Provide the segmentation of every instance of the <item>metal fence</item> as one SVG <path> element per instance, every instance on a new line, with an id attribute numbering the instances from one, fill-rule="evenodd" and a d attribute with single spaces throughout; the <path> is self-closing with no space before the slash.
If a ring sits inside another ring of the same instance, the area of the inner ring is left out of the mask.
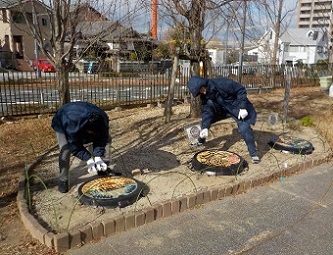
<path id="1" fill-rule="evenodd" d="M 96 73 L 92 74 L 82 73 L 69 73 L 69 84 L 71 101 L 88 101 L 100 106 L 101 108 L 108 109 L 119 106 L 123 107 L 156 103 L 165 99 L 168 93 L 171 70 L 165 70 L 161 73 L 153 70 L 141 70 L 141 72 L 128 73 L 120 75 L 113 73 Z M 2 72 L 0 75 L 0 116 L 14 116 L 31 115 L 45 113 L 54 113 L 59 106 L 59 97 L 56 85 L 56 73 L 42 73 L 42 77 L 37 77 L 35 72 Z M 270 86 L 271 66 L 252 66 L 243 68 L 242 83 L 249 91 L 268 88 L 285 87 L 285 70 L 280 67 L 276 68 L 275 84 Z M 317 69 L 309 68 L 294 68 L 291 69 L 292 81 L 293 86 L 312 86 L 319 85 L 319 75 L 323 75 L 324 69 L 319 73 Z M 177 76 L 174 97 L 178 100 L 184 100 L 188 95 L 188 91 L 186 85 L 189 78 L 189 70 L 180 67 Z M 238 73 L 238 67 L 228 65 L 224 66 L 213 67 L 212 72 L 212 77 L 228 77 L 237 81 Z"/>

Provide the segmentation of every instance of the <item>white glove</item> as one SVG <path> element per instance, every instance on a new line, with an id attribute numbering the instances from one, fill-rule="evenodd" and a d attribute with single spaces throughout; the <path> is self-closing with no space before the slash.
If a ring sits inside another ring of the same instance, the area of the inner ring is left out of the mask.
<path id="1" fill-rule="evenodd" d="M 200 138 L 207 138 L 208 136 L 208 129 L 206 128 L 202 130 L 201 131 L 199 135 Z"/>
<path id="2" fill-rule="evenodd" d="M 93 160 L 92 158 L 88 160 L 87 163 L 88 169 L 88 173 L 92 175 L 97 175 L 97 170 L 95 166 L 95 163 L 94 158 Z"/>
<path id="3" fill-rule="evenodd" d="M 248 113 L 246 109 L 240 109 L 238 117 L 238 119 L 245 119 L 248 115 Z"/>
<path id="4" fill-rule="evenodd" d="M 97 170 L 99 171 L 103 170 L 101 171 L 106 171 L 107 169 L 107 164 L 100 158 L 102 157 L 95 157 L 95 162 Z"/>

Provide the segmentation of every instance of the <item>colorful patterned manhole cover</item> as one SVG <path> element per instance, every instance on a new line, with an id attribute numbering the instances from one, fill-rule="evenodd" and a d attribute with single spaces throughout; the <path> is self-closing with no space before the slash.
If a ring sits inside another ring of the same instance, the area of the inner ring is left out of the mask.
<path id="1" fill-rule="evenodd" d="M 78 190 L 80 203 L 93 206 L 114 207 L 124 207 L 133 203 L 139 199 L 142 191 L 143 184 L 139 182 L 132 178 L 117 176 L 109 176 L 105 177 L 98 177 L 92 180 L 86 182 L 81 185 Z"/>
<path id="2" fill-rule="evenodd" d="M 283 152 L 289 153 L 306 155 L 307 154 L 311 154 L 314 150 L 312 143 L 304 139 L 290 136 L 286 134 L 282 134 L 278 136 L 273 136 L 268 143 L 270 147 Z"/>
<path id="3" fill-rule="evenodd" d="M 192 160 L 192 168 L 197 171 L 199 171 L 208 175 L 232 175 L 239 174 L 244 171 L 246 167 L 246 163 L 242 157 L 235 153 L 230 151 L 216 150 L 204 150 L 195 154 Z"/>

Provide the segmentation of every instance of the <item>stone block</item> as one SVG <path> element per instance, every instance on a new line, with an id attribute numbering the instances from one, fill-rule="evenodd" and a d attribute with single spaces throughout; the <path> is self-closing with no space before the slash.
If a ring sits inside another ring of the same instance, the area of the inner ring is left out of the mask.
<path id="1" fill-rule="evenodd" d="M 162 205 L 163 209 L 163 218 L 164 218 L 168 217 L 172 215 L 171 208 L 171 202 L 166 202 Z"/>
<path id="2" fill-rule="evenodd" d="M 188 209 L 188 198 L 186 197 L 182 197 L 178 199 L 179 201 L 179 212 L 183 212 Z"/>
<path id="3" fill-rule="evenodd" d="M 115 218 L 114 217 L 115 225 L 115 231 L 116 233 L 123 232 L 125 229 L 125 220 L 123 216 L 119 216 Z"/>
<path id="4" fill-rule="evenodd" d="M 81 232 L 78 230 L 73 230 L 69 231 L 69 247 L 70 249 L 73 248 L 77 247 L 82 244 L 81 239 Z"/>
<path id="5" fill-rule="evenodd" d="M 69 248 L 69 234 L 67 232 L 63 232 L 63 233 L 56 234 L 54 237 L 54 242 L 55 250 L 59 253 L 66 252 Z"/>
<path id="6" fill-rule="evenodd" d="M 211 201 L 214 201 L 218 199 L 218 189 L 213 189 L 209 192 L 211 192 L 210 197 L 211 197 Z"/>
<path id="7" fill-rule="evenodd" d="M 196 195 L 196 205 L 202 205 L 204 201 L 204 192 L 200 191 L 202 192 L 198 192 Z"/>
<path id="8" fill-rule="evenodd" d="M 106 236 L 106 237 L 114 234 L 115 232 L 115 223 L 114 219 L 104 219 L 106 220 L 102 220 L 101 222 L 103 226 L 104 232 L 104 236 Z"/>
<path id="9" fill-rule="evenodd" d="M 211 200 L 211 191 L 209 190 L 207 190 L 203 192 L 203 203 L 205 204 L 210 202 Z"/>
<path id="10" fill-rule="evenodd" d="M 103 236 L 104 236 L 104 227 L 100 221 L 97 221 L 90 223 L 90 225 L 92 229 L 92 236 L 94 240 L 98 240 L 99 239 Z"/>
<path id="11" fill-rule="evenodd" d="M 135 227 L 135 215 L 133 214 L 129 215 L 125 215 L 124 217 L 125 223 L 125 229 L 126 231 L 131 229 Z"/>
<path id="12" fill-rule="evenodd" d="M 155 212 L 154 208 L 150 207 L 152 208 L 149 208 L 145 210 L 144 209 L 145 217 L 145 222 L 146 224 L 149 223 L 153 222 L 155 219 Z"/>
<path id="13" fill-rule="evenodd" d="M 82 226 L 84 227 L 79 228 L 79 230 L 81 234 L 81 241 L 84 243 L 88 243 L 92 241 L 93 240 L 92 229 L 90 225 L 85 225 L 87 226 Z"/>
<path id="14" fill-rule="evenodd" d="M 146 216 L 144 212 L 136 212 L 135 215 L 135 226 L 137 227 L 141 226 L 145 224 L 145 218 Z"/>
<path id="15" fill-rule="evenodd" d="M 154 216 L 155 220 L 157 220 L 162 219 L 163 215 L 163 209 L 162 205 L 158 204 L 159 205 L 156 205 L 153 207 L 154 211 Z"/>
<path id="16" fill-rule="evenodd" d="M 178 200 L 172 200 L 171 203 L 171 207 L 172 215 L 178 214 L 180 211 L 180 201 Z"/>
<path id="17" fill-rule="evenodd" d="M 195 207 L 196 203 L 196 194 L 191 194 L 190 196 L 189 194 L 187 201 L 188 199 L 188 208 L 190 209 Z"/>

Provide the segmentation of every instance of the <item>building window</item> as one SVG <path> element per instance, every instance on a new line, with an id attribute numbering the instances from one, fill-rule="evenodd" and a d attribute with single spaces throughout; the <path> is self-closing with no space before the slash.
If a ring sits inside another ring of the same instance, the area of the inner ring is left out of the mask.
<path id="1" fill-rule="evenodd" d="M 302 2 L 301 7 L 311 7 L 311 3 L 303 3 Z"/>
<path id="2" fill-rule="evenodd" d="M 23 14 L 19 12 L 13 12 L 12 15 L 13 23 L 21 24 L 26 22 L 25 21 Z"/>
<path id="3" fill-rule="evenodd" d="M 310 21 L 310 18 L 300 18 L 300 21 Z"/>
<path id="4" fill-rule="evenodd" d="M 311 11 L 309 10 L 304 10 L 306 11 L 302 10 L 301 13 L 302 14 L 311 14 Z"/>
<path id="5" fill-rule="evenodd" d="M 42 23 L 43 26 L 47 26 L 47 19 L 45 18 L 43 18 L 41 19 Z"/>
<path id="6" fill-rule="evenodd" d="M 284 46 L 284 52 L 289 52 L 289 47 L 290 47 L 289 43 L 286 43 Z"/>
<path id="7" fill-rule="evenodd" d="M 298 52 L 298 47 L 296 46 L 290 46 L 290 52 Z"/>
<path id="8" fill-rule="evenodd" d="M 8 23 L 8 20 L 7 13 L 6 9 L 1 9 L 2 17 L 3 24 L 4 23 Z"/>

